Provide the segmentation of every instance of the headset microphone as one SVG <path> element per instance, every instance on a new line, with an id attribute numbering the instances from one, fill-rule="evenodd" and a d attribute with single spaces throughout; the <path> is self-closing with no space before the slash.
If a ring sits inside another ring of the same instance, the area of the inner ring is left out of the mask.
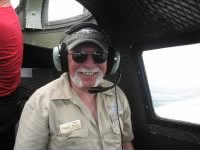
<path id="1" fill-rule="evenodd" d="M 92 87 L 87 91 L 91 94 L 94 94 L 99 92 L 103 92 L 113 88 L 114 87 L 120 82 L 121 76 L 121 72 L 118 70 L 116 74 L 117 78 L 112 86 L 108 87 Z"/>

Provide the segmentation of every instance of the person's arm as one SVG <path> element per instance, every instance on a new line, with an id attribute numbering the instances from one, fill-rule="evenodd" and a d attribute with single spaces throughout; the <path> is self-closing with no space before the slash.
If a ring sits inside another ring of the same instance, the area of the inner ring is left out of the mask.
<path id="1" fill-rule="evenodd" d="M 37 94 L 35 93 L 26 103 L 26 105 L 25 105 L 20 119 L 19 126 L 16 139 L 15 144 L 14 150 L 43 150 L 47 149 L 49 137 L 48 117 L 47 115 L 48 115 L 47 111 L 43 108 L 45 108 L 44 103 L 41 102 L 40 99 L 38 92 Z"/>
<path id="2" fill-rule="evenodd" d="M 121 126 L 123 127 L 122 134 L 122 149 L 125 150 L 133 150 L 135 149 L 132 143 L 131 142 L 134 138 L 133 132 L 132 129 L 131 112 L 128 100 L 126 96 L 120 88 L 119 101 L 120 99 L 120 101 L 123 113 L 122 122 L 123 125 Z"/>
<path id="3" fill-rule="evenodd" d="M 123 143 L 122 148 L 124 150 L 135 150 L 135 149 L 132 143 L 130 142 L 125 142 L 127 143 Z"/>

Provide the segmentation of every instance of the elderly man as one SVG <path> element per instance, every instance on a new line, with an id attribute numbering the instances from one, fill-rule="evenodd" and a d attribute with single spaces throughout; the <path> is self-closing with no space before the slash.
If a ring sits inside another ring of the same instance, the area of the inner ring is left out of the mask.
<path id="1" fill-rule="evenodd" d="M 31 97 L 26 104 L 21 117 L 16 141 L 15 146 L 15 150 L 30 149 L 38 150 L 51 149 L 81 150 L 92 149 L 90 150 L 126 149 L 132 150 L 133 146 L 131 142 L 133 138 L 131 119 L 131 114 L 128 102 L 126 96 L 119 87 L 117 87 L 101 92 L 96 92 L 92 93 L 88 92 L 92 87 L 107 87 L 113 85 L 112 83 L 103 79 L 104 75 L 107 74 L 110 42 L 104 31 L 93 25 L 86 24 L 82 26 L 76 27 L 70 30 L 62 39 L 59 46 L 59 53 L 62 62 L 66 60 L 66 65 L 61 65 L 63 69 L 69 73 L 63 73 L 60 78 L 57 79 L 37 90 Z"/>

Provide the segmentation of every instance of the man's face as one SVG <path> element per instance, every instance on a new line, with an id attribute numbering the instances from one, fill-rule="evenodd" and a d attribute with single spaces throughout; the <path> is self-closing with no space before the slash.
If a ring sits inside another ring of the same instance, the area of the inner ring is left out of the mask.
<path id="1" fill-rule="evenodd" d="M 96 63 L 94 62 L 92 54 L 97 52 L 101 52 L 102 54 L 102 50 L 100 51 L 98 46 L 97 46 L 93 44 L 85 43 L 86 44 L 82 44 L 69 51 L 68 58 L 69 72 L 72 86 L 75 86 L 79 88 L 86 89 L 90 88 L 91 87 L 95 87 L 99 85 L 99 84 L 102 80 L 104 75 L 105 75 L 107 68 L 107 61 L 106 61 L 102 63 Z M 74 55 L 70 54 L 74 52 L 80 52 L 85 54 L 89 54 L 87 55 L 87 59 L 80 63 L 81 62 L 78 62 L 74 61 L 73 56 Z"/>

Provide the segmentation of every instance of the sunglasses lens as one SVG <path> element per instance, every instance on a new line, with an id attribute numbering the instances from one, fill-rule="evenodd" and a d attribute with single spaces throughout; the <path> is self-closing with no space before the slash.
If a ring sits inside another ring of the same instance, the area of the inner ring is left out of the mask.
<path id="1" fill-rule="evenodd" d="M 87 58 L 87 54 L 83 52 L 74 52 L 73 54 L 72 52 L 72 57 L 75 62 L 79 63 L 83 63 Z"/>
<path id="2" fill-rule="evenodd" d="M 104 63 L 107 59 L 107 53 L 99 52 L 95 52 L 91 54 L 87 54 L 85 51 L 81 51 L 77 52 L 73 52 L 72 55 L 73 60 L 78 63 L 82 63 L 87 60 L 88 56 L 89 55 L 91 55 L 94 62 L 97 63 Z"/>
<path id="3" fill-rule="evenodd" d="M 96 52 L 92 55 L 93 57 L 93 59 L 95 63 L 104 63 L 107 59 L 107 53 L 100 52 Z"/>

